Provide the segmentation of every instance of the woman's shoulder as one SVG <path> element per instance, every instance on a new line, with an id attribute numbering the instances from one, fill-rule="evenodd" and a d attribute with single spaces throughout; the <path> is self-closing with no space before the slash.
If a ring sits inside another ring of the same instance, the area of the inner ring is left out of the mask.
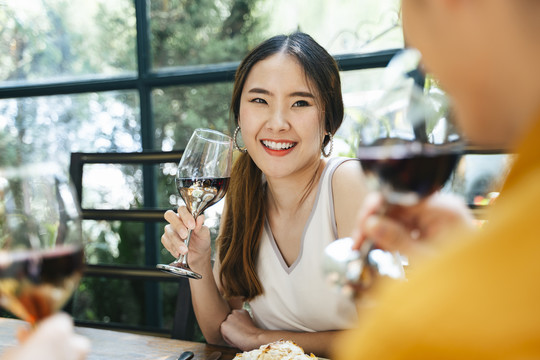
<path id="1" fill-rule="evenodd" d="M 344 158 L 340 158 L 332 177 L 332 189 L 334 196 L 338 201 L 340 200 L 351 201 L 346 199 L 352 195 L 363 195 L 366 191 L 366 181 L 360 162 L 356 159 Z"/>
<path id="2" fill-rule="evenodd" d="M 332 180 L 335 186 L 337 182 L 341 182 L 343 181 L 348 182 L 352 181 L 355 183 L 358 181 L 364 182 L 364 177 L 361 165 L 359 160 L 355 158 L 337 157 L 331 159 L 327 165 L 333 168 Z"/>
<path id="3" fill-rule="evenodd" d="M 367 191 L 366 181 L 360 163 L 357 159 L 348 159 L 342 161 L 336 169 L 332 178 L 332 190 L 336 223 L 339 237 L 349 236 L 356 225 L 356 217 Z"/>

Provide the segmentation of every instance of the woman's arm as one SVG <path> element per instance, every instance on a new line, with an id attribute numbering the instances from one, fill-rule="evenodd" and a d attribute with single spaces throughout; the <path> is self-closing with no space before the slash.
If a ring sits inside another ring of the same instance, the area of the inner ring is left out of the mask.
<path id="1" fill-rule="evenodd" d="M 177 213 L 167 211 L 164 218 L 169 222 L 162 237 L 162 243 L 175 258 L 181 253 L 188 252 L 183 240 L 187 237 L 188 229 L 193 229 L 189 249 L 189 262 L 192 270 L 202 275 L 202 279 L 196 280 L 190 279 L 192 302 L 197 321 L 207 342 L 214 344 L 225 344 L 220 332 L 220 326 L 234 307 L 238 306 L 237 301 L 229 303 L 221 296 L 219 281 L 219 261 L 212 270 L 211 257 L 210 234 L 208 227 L 204 226 L 204 216 L 200 216 L 195 220 L 185 207 L 180 207 Z M 223 213 L 222 218 L 227 215 Z"/>
<path id="2" fill-rule="evenodd" d="M 368 191 L 364 174 L 359 161 L 355 160 L 351 160 L 343 163 L 335 170 L 332 180 L 332 189 L 334 201 L 334 210 L 338 233 L 339 238 L 351 236 L 358 225 L 357 219 L 357 215 L 363 203 Z"/>
<path id="3" fill-rule="evenodd" d="M 193 306 L 197 321 L 205 338 L 208 343 L 220 345 L 226 345 L 219 328 L 233 309 L 242 307 L 242 301 L 237 299 L 228 302 L 221 296 L 219 281 L 219 263 L 217 259 L 213 272 L 209 255 L 208 258 L 195 262 L 190 260 L 190 265 L 193 270 L 201 274 L 204 277 L 200 280 L 190 279 L 190 284 Z"/>
<path id="4" fill-rule="evenodd" d="M 224 340 L 231 345 L 244 351 L 255 349 L 262 345 L 279 340 L 291 340 L 303 348 L 306 353 L 313 353 L 320 357 L 328 357 L 332 349 L 333 339 L 341 332 L 337 331 L 309 332 L 296 332 L 276 330 L 264 330 L 257 327 L 246 310 L 234 310 L 221 325 L 221 332 Z"/>

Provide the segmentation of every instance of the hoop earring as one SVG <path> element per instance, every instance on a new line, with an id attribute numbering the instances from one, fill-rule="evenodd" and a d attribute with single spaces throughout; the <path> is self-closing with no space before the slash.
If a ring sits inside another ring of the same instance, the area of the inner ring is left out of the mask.
<path id="1" fill-rule="evenodd" d="M 240 151 L 242 153 L 247 153 L 247 149 L 248 148 L 244 147 L 243 148 L 238 145 L 238 141 L 237 140 L 238 134 L 241 129 L 240 128 L 238 125 L 234 132 L 233 138 L 234 146 L 235 149 Z"/>
<path id="2" fill-rule="evenodd" d="M 330 139 L 329 144 L 330 142 L 330 148 L 327 154 L 325 151 L 325 148 L 324 143 L 321 148 L 322 155 L 326 158 L 330 157 L 331 154 L 333 150 L 333 137 L 332 133 L 329 132 L 328 135 Z"/>

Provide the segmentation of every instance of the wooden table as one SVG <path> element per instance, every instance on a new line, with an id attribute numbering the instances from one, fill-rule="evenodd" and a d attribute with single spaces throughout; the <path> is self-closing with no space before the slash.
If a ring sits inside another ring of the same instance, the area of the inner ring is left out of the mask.
<path id="1" fill-rule="evenodd" d="M 88 360 L 108 360 L 112 359 L 139 360 L 177 360 L 180 354 L 185 351 L 191 351 L 195 354 L 192 360 L 201 360 L 206 359 L 213 351 L 220 351 L 222 354 L 221 360 L 230 360 L 236 355 L 237 350 L 232 348 L 209 345 L 204 343 L 176 340 L 167 338 L 143 335 L 114 331 L 77 327 L 76 332 L 85 336 L 90 339 L 92 345 Z M 16 345 L 17 341 L 15 337 L 16 331 L 18 327 L 23 326 L 28 323 L 13 319 L 0 318 L 0 353 L 3 353 L 6 348 Z"/>

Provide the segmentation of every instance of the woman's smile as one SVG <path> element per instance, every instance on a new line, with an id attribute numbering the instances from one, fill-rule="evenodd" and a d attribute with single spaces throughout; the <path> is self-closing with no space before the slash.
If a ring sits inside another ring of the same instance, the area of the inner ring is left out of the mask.
<path id="1" fill-rule="evenodd" d="M 275 156 L 284 156 L 292 152 L 294 148 L 297 144 L 297 142 L 290 141 L 284 140 L 276 140 L 262 139 L 261 143 L 268 154 Z"/>

